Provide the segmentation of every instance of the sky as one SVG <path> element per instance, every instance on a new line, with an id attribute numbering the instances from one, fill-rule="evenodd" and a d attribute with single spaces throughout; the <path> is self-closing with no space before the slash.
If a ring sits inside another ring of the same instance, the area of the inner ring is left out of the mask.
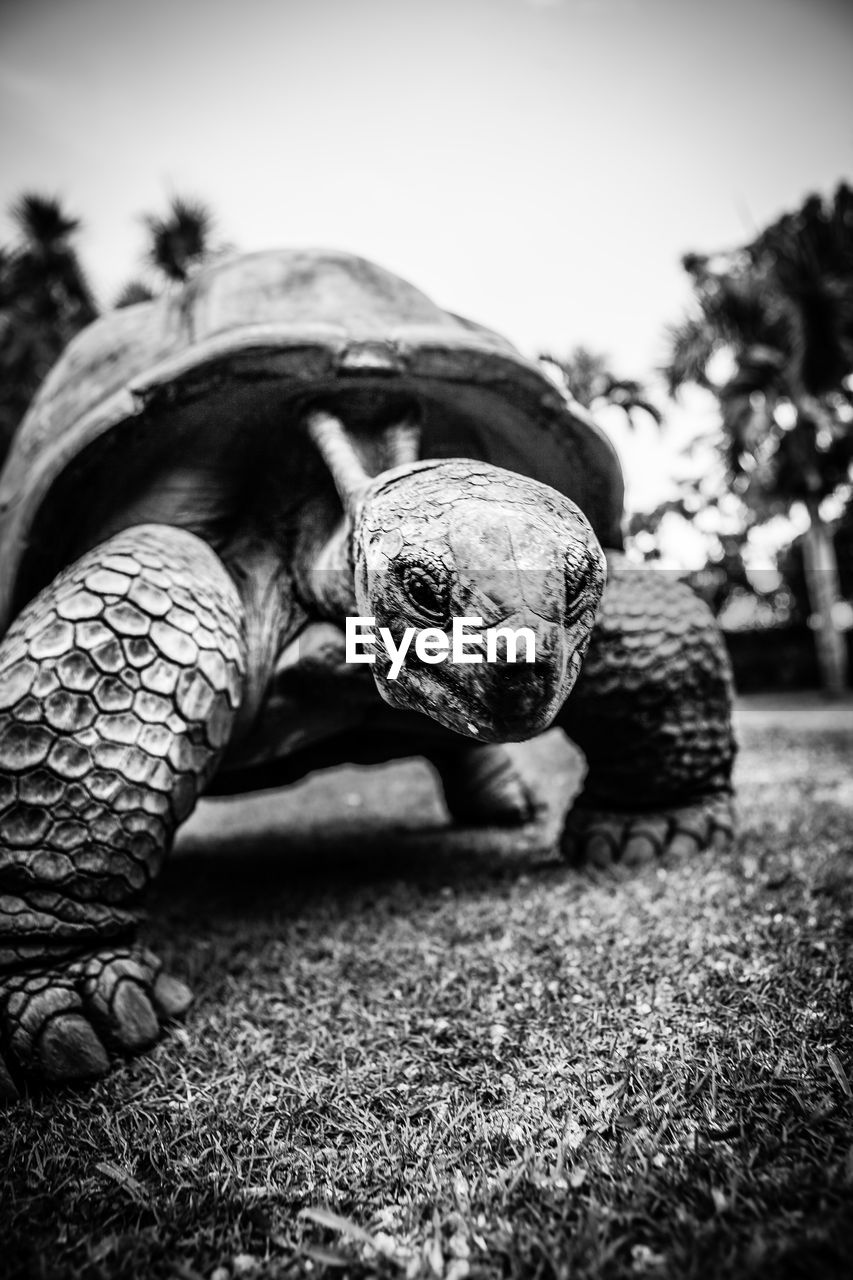
<path id="1" fill-rule="evenodd" d="M 681 316 L 690 297 L 680 255 L 736 245 L 814 190 L 829 194 L 841 179 L 853 180 L 853 3 L 831 0 L 145 0 L 0 0 L 0 212 L 26 188 L 59 195 L 85 225 L 79 249 L 104 304 L 139 270 L 145 235 L 141 213 L 163 211 L 172 193 L 200 196 L 214 208 L 220 237 L 244 250 L 313 244 L 358 252 L 405 276 L 443 305 L 503 332 L 527 354 L 568 351 L 577 342 L 607 353 L 620 374 L 648 379 L 665 355 L 665 326 Z M 626 468 L 632 506 L 648 505 L 670 491 L 679 448 L 707 409 L 688 406 L 670 412 L 672 427 L 660 438 L 651 426 L 633 434 L 608 419 Z M 0 218 L 0 240 L 11 236 L 11 225 Z"/>

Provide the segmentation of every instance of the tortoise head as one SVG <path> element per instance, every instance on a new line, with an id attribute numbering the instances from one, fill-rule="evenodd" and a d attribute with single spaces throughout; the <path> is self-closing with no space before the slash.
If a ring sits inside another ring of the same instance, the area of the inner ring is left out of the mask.
<path id="1" fill-rule="evenodd" d="M 589 523 L 576 505 L 543 483 L 478 461 L 459 459 L 403 465 L 380 475 L 367 486 L 354 513 L 355 590 L 362 621 L 360 632 L 375 635 L 374 647 L 360 650 L 374 655 L 373 675 L 382 698 L 396 708 L 423 712 L 453 731 L 484 741 L 524 740 L 550 724 L 575 683 L 589 640 L 605 579 L 604 556 Z"/>

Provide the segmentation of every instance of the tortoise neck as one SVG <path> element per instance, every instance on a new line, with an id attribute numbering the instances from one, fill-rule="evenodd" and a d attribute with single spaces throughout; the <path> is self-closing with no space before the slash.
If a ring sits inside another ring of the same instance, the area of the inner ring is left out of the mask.
<path id="1" fill-rule="evenodd" d="M 350 516 L 345 516 L 326 539 L 316 547 L 315 553 L 309 560 L 304 588 L 304 592 L 320 617 L 341 623 L 346 615 L 358 613 L 354 583 L 353 525 Z"/>
<path id="2" fill-rule="evenodd" d="M 233 737 L 238 740 L 248 733 L 264 700 L 268 682 L 284 640 L 293 627 L 294 601 L 287 585 L 287 575 L 278 550 L 263 539 L 248 536 L 239 540 L 223 552 L 223 560 L 238 589 L 243 606 L 246 643 L 246 670 L 244 694 L 235 724 Z"/>
<path id="3" fill-rule="evenodd" d="M 342 626 L 346 615 L 357 615 L 363 612 L 359 605 L 355 586 L 356 544 L 360 538 L 365 514 L 379 493 L 417 471 L 426 471 L 445 464 L 434 460 L 422 462 L 408 462 L 386 470 L 371 478 L 360 494 L 354 496 L 350 506 L 337 516 L 331 530 L 324 520 L 328 518 L 328 510 L 322 516 L 318 507 L 306 514 L 301 555 L 296 558 L 307 567 L 299 587 L 302 600 L 320 616 Z"/>
<path id="4" fill-rule="evenodd" d="M 310 617 L 323 619 L 342 626 L 346 615 L 355 611 L 354 566 L 352 543 L 353 520 L 329 492 L 309 499 L 301 508 L 294 530 L 295 540 L 291 549 L 294 588 L 300 604 Z"/>

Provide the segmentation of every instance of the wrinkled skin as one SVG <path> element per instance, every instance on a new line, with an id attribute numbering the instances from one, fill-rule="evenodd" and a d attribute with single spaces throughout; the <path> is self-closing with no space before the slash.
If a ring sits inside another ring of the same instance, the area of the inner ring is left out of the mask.
<path id="1" fill-rule="evenodd" d="M 323 594 L 283 600 L 289 567 L 256 539 L 221 557 L 191 532 L 158 522 L 126 528 L 85 553 L 26 607 L 0 645 L 0 1088 L 79 1081 L 104 1074 L 113 1054 L 135 1053 L 153 1042 L 166 1022 L 186 1010 L 191 993 L 134 940 L 144 898 L 178 827 L 224 765 L 237 782 L 264 767 L 269 785 L 336 758 L 378 759 L 419 750 L 436 764 L 452 815 L 465 822 L 524 821 L 534 803 L 498 744 L 560 724 L 585 748 L 591 765 L 587 788 L 566 829 L 565 852 L 625 865 L 726 837 L 732 757 L 729 675 L 717 634 L 699 602 L 677 584 L 663 582 L 657 595 L 617 570 L 605 592 L 585 669 L 579 673 L 603 588 L 602 553 L 584 518 L 573 504 L 542 485 L 483 464 L 453 461 L 405 467 L 370 484 L 353 514 L 317 552 Z M 388 680 L 387 665 L 354 669 L 342 657 L 344 616 L 355 609 L 389 628 L 445 625 L 449 614 L 481 615 L 488 624 L 531 625 L 538 639 L 536 664 L 467 665 L 406 663 L 397 682 Z M 348 732 L 368 754 L 345 756 Z"/>
<path id="2" fill-rule="evenodd" d="M 510 661 L 506 637 L 497 649 L 499 662 L 424 664 L 410 651 L 396 680 L 389 678 L 390 658 L 379 645 L 372 671 L 381 696 L 397 709 L 421 711 L 455 732 L 484 742 L 522 740 L 542 732 L 551 722 L 576 681 L 589 640 L 604 583 L 604 557 L 585 517 L 571 501 L 535 481 L 475 462 L 448 462 L 401 469 L 376 482 L 365 498 L 356 529 L 355 586 L 360 611 L 390 631 L 398 646 L 405 627 L 449 629 L 452 618 L 478 617 L 486 628 L 528 628 L 535 634 L 535 662 Z"/>

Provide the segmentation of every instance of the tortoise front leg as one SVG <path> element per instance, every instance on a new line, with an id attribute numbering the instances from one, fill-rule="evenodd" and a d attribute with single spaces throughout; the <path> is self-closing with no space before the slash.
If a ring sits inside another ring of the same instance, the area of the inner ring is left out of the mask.
<path id="1" fill-rule="evenodd" d="M 235 587 L 215 553 L 194 535 L 169 526 L 145 525 L 126 530 L 91 551 L 66 570 L 24 610 L 0 645 L 0 1073 L 11 1092 L 15 1076 L 63 1082 L 102 1074 L 108 1067 L 107 1049 L 135 1052 L 156 1040 L 162 1020 L 184 1011 L 191 998 L 187 987 L 162 973 L 157 959 L 133 944 L 142 896 L 161 866 L 178 824 L 188 816 L 226 747 L 240 700 L 245 668 L 243 609 Z"/>
<path id="2" fill-rule="evenodd" d="M 733 828 L 731 773 L 736 749 L 732 727 L 732 677 L 722 637 L 706 604 L 671 573 L 633 568 L 616 563 L 611 565 L 599 616 L 578 682 L 556 721 L 585 752 L 588 768 L 584 789 L 569 814 L 562 842 L 566 856 L 600 865 L 644 863 L 668 853 L 687 853 L 709 845 L 723 849 L 731 840 Z"/>

